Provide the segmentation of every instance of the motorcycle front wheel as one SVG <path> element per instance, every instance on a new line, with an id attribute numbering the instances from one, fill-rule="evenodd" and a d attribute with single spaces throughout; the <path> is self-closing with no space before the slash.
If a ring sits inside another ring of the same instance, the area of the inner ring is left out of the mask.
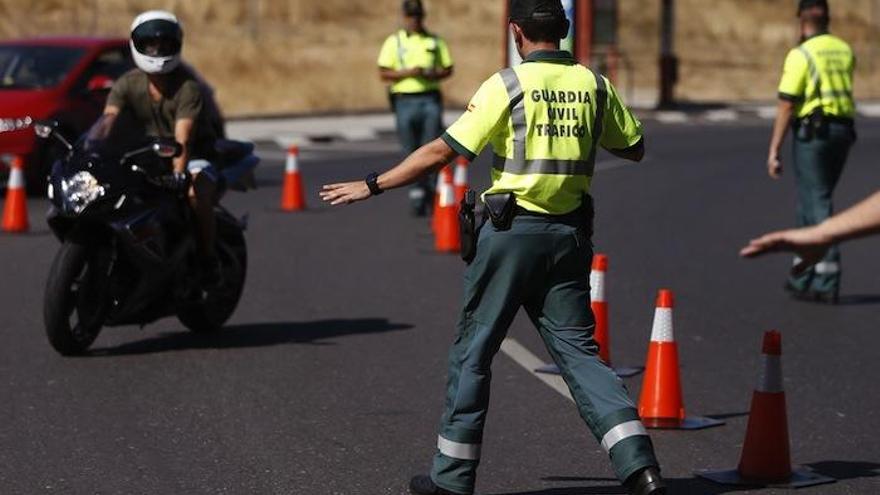
<path id="1" fill-rule="evenodd" d="M 93 266 L 96 253 L 90 253 L 88 246 L 68 240 L 61 247 L 54 260 L 46 285 L 44 297 L 44 321 L 47 337 L 53 348 L 59 353 L 66 356 L 79 355 L 85 353 L 100 333 L 103 322 L 98 286 L 101 279 L 100 270 Z"/>

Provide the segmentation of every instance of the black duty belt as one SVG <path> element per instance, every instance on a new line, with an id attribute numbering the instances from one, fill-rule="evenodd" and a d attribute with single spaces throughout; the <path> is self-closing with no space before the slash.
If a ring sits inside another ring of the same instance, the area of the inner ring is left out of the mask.
<path id="1" fill-rule="evenodd" d="M 844 125 L 850 127 L 854 127 L 854 119 L 850 118 L 840 117 L 826 115 L 822 117 L 826 123 L 830 123 Z"/>
<path id="2" fill-rule="evenodd" d="M 441 93 L 437 90 L 433 90 L 435 91 L 430 91 L 414 93 L 394 93 L 393 96 L 397 98 L 403 98 L 426 97 L 439 97 Z"/>
<path id="3" fill-rule="evenodd" d="M 579 225 L 583 223 L 585 214 L 583 207 L 579 207 L 575 210 L 569 213 L 558 215 L 531 211 L 517 205 L 514 211 L 516 216 L 539 218 L 552 222 L 557 223 Z"/>

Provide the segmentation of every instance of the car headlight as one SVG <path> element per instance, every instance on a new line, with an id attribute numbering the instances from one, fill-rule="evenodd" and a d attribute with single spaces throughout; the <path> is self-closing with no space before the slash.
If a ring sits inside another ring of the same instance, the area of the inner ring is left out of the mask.
<path id="1" fill-rule="evenodd" d="M 0 119 L 0 133 L 17 131 L 29 128 L 35 121 L 29 116 L 18 118 L 4 118 Z"/>
<path id="2" fill-rule="evenodd" d="M 92 174 L 86 171 L 81 171 L 69 178 L 62 181 L 61 185 L 65 204 L 77 214 L 81 213 L 83 210 L 95 201 L 105 195 L 105 189 Z"/>

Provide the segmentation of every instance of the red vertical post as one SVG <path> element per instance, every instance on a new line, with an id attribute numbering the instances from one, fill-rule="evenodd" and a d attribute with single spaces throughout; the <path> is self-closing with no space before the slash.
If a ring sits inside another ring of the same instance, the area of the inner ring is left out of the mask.
<path id="1" fill-rule="evenodd" d="M 592 53 L 593 31 L 593 0 L 577 0 L 575 7 L 575 21 L 576 25 L 575 38 L 575 56 L 581 64 L 589 66 L 591 61 Z"/>

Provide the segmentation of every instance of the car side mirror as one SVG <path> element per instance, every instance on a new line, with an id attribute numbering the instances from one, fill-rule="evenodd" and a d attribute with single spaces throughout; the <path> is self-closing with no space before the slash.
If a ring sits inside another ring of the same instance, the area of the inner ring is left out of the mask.
<path id="1" fill-rule="evenodd" d="M 88 92 L 92 93 L 105 91 L 109 91 L 112 87 L 114 83 L 113 79 L 105 75 L 95 75 L 89 80 L 87 84 L 87 88 Z"/>
<path id="2" fill-rule="evenodd" d="M 155 154 L 161 158 L 168 159 L 175 158 L 181 155 L 183 148 L 181 144 L 172 139 L 159 139 L 152 145 L 152 149 Z"/>

